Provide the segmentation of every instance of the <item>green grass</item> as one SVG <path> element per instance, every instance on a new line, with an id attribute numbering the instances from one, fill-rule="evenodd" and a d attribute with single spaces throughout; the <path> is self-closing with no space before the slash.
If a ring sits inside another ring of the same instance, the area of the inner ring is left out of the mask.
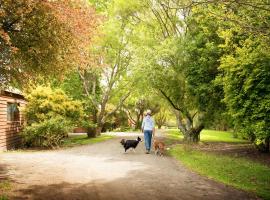
<path id="1" fill-rule="evenodd" d="M 220 142 L 239 143 L 244 143 L 249 141 L 242 139 L 238 138 L 234 138 L 232 132 L 219 131 L 211 130 L 203 130 L 201 133 L 200 138 L 202 142 Z M 173 140 L 178 140 L 178 139 L 182 140 L 183 138 L 183 136 L 178 129 L 169 129 L 171 130 L 167 130 L 168 137 Z"/>
<path id="2" fill-rule="evenodd" d="M 9 181 L 5 180 L 3 181 L 1 181 L 0 184 L 0 189 L 4 190 L 8 190 L 11 189 L 11 183 Z"/>
<path id="3" fill-rule="evenodd" d="M 247 191 L 252 192 L 261 197 L 265 199 L 270 199 L 270 168 L 262 164 L 247 160 L 242 158 L 238 158 L 230 157 L 222 155 L 217 155 L 210 153 L 206 153 L 192 150 L 190 147 L 183 145 L 178 145 L 169 150 L 169 154 L 179 160 L 190 169 L 195 171 L 200 174 L 208 177 L 218 181 L 235 187 Z"/>
<path id="4" fill-rule="evenodd" d="M 106 135 L 102 135 L 95 138 L 88 138 L 87 136 L 83 135 L 77 135 L 79 136 L 74 135 L 76 136 L 71 136 L 64 140 L 64 141 L 62 145 L 64 147 L 70 147 L 77 146 L 81 145 L 92 144 L 104 141 L 113 138 L 113 136 Z"/>
<path id="5" fill-rule="evenodd" d="M 4 195 L 0 195 L 0 200 L 8 200 L 8 196 Z"/>
<path id="6" fill-rule="evenodd" d="M 8 200 L 8 196 L 7 193 L 11 190 L 11 186 L 12 187 L 10 182 L 6 180 L 2 181 L 0 183 L 0 200 Z"/>

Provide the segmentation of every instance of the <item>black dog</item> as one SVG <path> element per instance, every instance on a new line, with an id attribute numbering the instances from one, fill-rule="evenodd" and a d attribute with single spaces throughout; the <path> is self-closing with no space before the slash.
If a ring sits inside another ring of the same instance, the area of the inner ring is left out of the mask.
<path id="1" fill-rule="evenodd" d="M 140 141 L 141 141 L 141 138 L 139 137 L 138 136 L 137 140 L 128 140 L 122 139 L 120 142 L 123 146 L 125 150 L 125 153 L 129 148 L 133 148 L 134 151 L 135 149 Z"/>

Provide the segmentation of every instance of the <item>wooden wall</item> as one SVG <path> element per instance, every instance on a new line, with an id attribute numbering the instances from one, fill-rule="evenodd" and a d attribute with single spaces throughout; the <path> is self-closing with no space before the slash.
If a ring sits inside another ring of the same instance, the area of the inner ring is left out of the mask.
<path id="1" fill-rule="evenodd" d="M 20 138 L 19 133 L 22 129 L 22 127 L 24 124 L 23 112 L 22 111 L 26 104 L 26 101 L 22 98 L 18 98 L 18 95 L 13 97 L 0 94 L 0 151 L 8 150 L 11 149 L 16 148 L 19 144 L 20 146 Z M 18 103 L 19 105 L 20 117 L 20 121 L 12 122 L 7 120 L 7 104 L 9 103 Z"/>

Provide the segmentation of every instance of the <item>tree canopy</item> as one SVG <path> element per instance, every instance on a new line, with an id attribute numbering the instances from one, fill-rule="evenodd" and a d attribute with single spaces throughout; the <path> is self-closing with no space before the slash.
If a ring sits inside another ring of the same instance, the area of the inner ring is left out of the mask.
<path id="1" fill-rule="evenodd" d="M 215 1 L 169 0 L 135 0 L 131 1 L 117 0 L 90 0 L 90 5 L 83 1 L 40 1 L 23 0 L 17 1 L 5 0 L 1 6 L 0 18 L 1 60 L 1 81 L 27 80 L 40 75 L 61 74 L 64 78 L 59 82 L 58 78 L 52 80 L 56 87 L 60 87 L 73 98 L 82 101 L 89 118 L 100 131 L 107 121 L 119 114 L 119 118 L 124 119 L 123 115 L 138 126 L 146 107 L 156 111 L 171 109 L 177 119 L 178 128 L 187 142 L 198 142 L 202 128 L 215 128 L 234 129 L 260 146 L 261 150 L 269 150 L 269 124 L 270 92 L 269 81 L 270 51 L 269 46 L 270 6 L 268 0 L 256 0 L 249 2 L 242 0 Z M 64 73 L 66 68 L 71 69 L 69 74 Z M 161 121 L 165 117 L 159 114 Z"/>
<path id="2" fill-rule="evenodd" d="M 63 74 L 63 71 L 73 66 L 74 64 L 83 62 L 88 57 L 82 55 L 87 53 L 86 49 L 91 39 L 92 34 L 97 22 L 97 18 L 93 9 L 85 1 L 61 1 L 21 0 L 17 1 L 9 0 L 0 0 L 0 49 L 1 53 L 0 58 L 0 78 L 2 85 L 11 85 L 19 82 L 22 83 L 38 77 L 38 75 L 46 75 L 55 76 Z"/>

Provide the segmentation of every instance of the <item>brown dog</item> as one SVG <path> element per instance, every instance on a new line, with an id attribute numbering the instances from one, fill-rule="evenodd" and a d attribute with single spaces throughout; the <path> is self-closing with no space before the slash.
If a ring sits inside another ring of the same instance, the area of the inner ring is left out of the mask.
<path id="1" fill-rule="evenodd" d="M 165 151 L 165 146 L 164 142 L 154 139 L 154 145 L 153 145 L 155 150 L 155 154 L 158 155 L 163 156 Z"/>

